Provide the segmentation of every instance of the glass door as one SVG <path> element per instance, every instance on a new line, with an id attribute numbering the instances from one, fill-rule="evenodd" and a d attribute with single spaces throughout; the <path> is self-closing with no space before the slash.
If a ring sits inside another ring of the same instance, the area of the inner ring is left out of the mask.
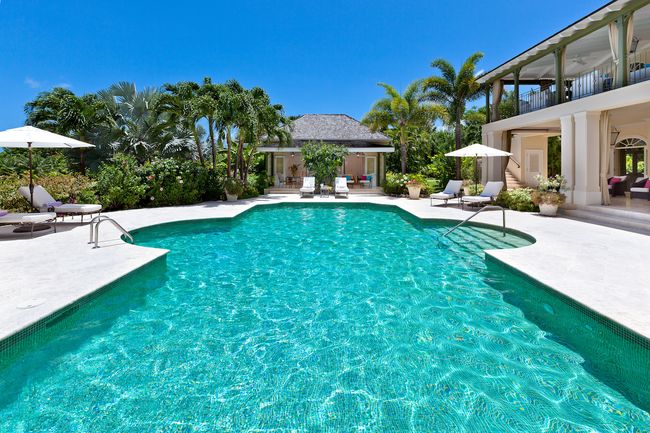
<path id="1" fill-rule="evenodd" d="M 366 156 L 365 161 L 365 175 L 370 178 L 370 186 L 375 188 L 377 180 L 377 160 L 376 156 Z"/>

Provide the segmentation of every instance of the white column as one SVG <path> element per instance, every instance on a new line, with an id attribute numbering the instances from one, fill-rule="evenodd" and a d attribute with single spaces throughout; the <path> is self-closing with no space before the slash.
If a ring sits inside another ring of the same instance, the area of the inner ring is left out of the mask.
<path id="1" fill-rule="evenodd" d="M 575 148 L 575 133 L 573 115 L 562 116 L 560 120 L 561 124 L 561 174 L 567 179 L 567 189 L 566 193 L 567 197 L 567 203 L 573 203 L 573 194 L 575 186 L 575 176 L 574 172 L 575 168 L 574 164 Z"/>
<path id="2" fill-rule="evenodd" d="M 599 162 L 600 112 L 596 111 L 591 111 L 587 112 L 574 113 L 575 127 L 575 184 L 573 200 L 575 204 L 582 205 L 600 204 L 601 198 L 599 179 Z"/>
<path id="3" fill-rule="evenodd" d="M 501 181 L 505 167 L 502 160 L 503 158 L 498 157 L 496 158 L 482 158 L 481 167 L 482 165 L 481 182 L 484 184 L 489 181 Z M 501 150 L 503 150 L 505 142 L 505 131 L 491 131 L 486 134 L 483 134 L 484 138 L 484 144 L 491 147 Z"/>

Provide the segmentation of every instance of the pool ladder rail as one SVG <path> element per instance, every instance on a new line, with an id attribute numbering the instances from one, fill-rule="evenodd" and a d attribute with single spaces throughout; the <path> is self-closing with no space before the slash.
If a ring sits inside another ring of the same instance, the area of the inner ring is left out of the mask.
<path id="1" fill-rule="evenodd" d="M 99 228 L 102 222 L 110 222 L 114 226 L 132 243 L 134 242 L 132 235 L 118 223 L 113 219 L 105 215 L 98 215 L 91 220 L 90 225 L 90 238 L 88 243 L 90 244 L 95 243 L 93 249 L 99 248 Z"/>
<path id="2" fill-rule="evenodd" d="M 497 210 L 502 210 L 502 231 L 504 238 L 507 232 L 506 229 L 506 219 L 505 210 L 503 207 L 495 205 L 488 205 L 481 208 L 477 211 L 464 220 L 459 223 L 450 229 L 442 235 L 443 238 L 447 236 L 468 222 L 477 215 L 482 212 L 488 210 L 492 211 Z"/>

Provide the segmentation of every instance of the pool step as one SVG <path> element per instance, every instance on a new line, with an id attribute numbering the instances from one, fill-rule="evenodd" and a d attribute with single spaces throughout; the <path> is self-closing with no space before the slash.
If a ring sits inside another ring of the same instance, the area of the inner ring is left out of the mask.
<path id="1" fill-rule="evenodd" d="M 647 214 L 618 209 L 609 208 L 602 206 L 585 206 L 574 209 L 561 209 L 560 214 L 564 217 L 575 220 L 642 234 L 650 235 L 650 214 Z"/>

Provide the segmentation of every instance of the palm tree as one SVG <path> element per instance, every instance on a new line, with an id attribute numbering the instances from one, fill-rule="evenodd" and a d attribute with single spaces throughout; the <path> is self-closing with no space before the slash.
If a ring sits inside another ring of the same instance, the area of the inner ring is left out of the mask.
<path id="1" fill-rule="evenodd" d="M 101 127 L 110 127 L 114 125 L 114 121 L 106 104 L 94 94 L 89 94 L 78 97 L 70 90 L 63 88 L 55 88 L 51 91 L 39 94 L 35 100 L 26 104 L 25 109 L 27 117 L 26 124 L 78 139 L 82 141 L 93 141 Z M 85 164 L 84 149 L 81 149 L 79 165 L 80 172 L 85 175 Z"/>
<path id="2" fill-rule="evenodd" d="M 196 105 L 198 111 L 202 117 L 206 119 L 208 126 L 208 135 L 211 149 L 212 165 L 214 170 L 216 170 L 217 151 L 217 147 L 215 139 L 215 128 L 218 128 L 221 123 L 219 121 L 221 117 L 220 107 L 219 103 L 224 90 L 222 85 L 213 84 L 210 77 L 205 77 L 203 84 L 198 91 Z M 221 135 L 220 129 L 217 135 Z"/>
<path id="3" fill-rule="evenodd" d="M 377 84 L 386 90 L 386 96 L 375 103 L 370 111 L 364 116 L 362 123 L 369 126 L 372 131 L 383 131 L 389 129 L 394 131 L 398 135 L 400 146 L 401 170 L 404 175 L 407 171 L 407 150 L 409 135 L 409 131 L 420 126 L 431 125 L 442 113 L 438 106 L 422 103 L 422 80 L 416 80 L 407 86 L 406 90 L 401 94 L 393 87 L 384 83 Z"/>
<path id="4" fill-rule="evenodd" d="M 163 128 L 167 131 L 171 133 L 172 141 L 176 143 L 187 143 L 187 140 L 183 141 L 179 139 L 188 134 L 192 137 L 198 158 L 201 165 L 204 165 L 204 159 L 202 139 L 203 131 L 198 122 L 203 116 L 202 104 L 204 104 L 199 95 L 200 86 L 196 83 L 187 81 L 174 84 L 165 84 L 163 87 L 164 91 L 160 96 L 156 102 L 155 111 L 163 117 Z"/>
<path id="5" fill-rule="evenodd" d="M 107 105 L 116 121 L 117 126 L 110 131 L 112 141 L 111 146 L 116 150 L 120 150 L 132 153 L 141 161 L 151 158 L 152 154 L 156 152 L 160 153 L 172 138 L 165 130 L 166 125 L 159 112 L 155 109 L 161 94 L 158 88 L 148 88 L 138 91 L 135 84 L 127 82 L 119 82 L 97 93 L 98 97 Z"/>
<path id="6" fill-rule="evenodd" d="M 443 59 L 437 59 L 432 62 L 431 66 L 440 70 L 442 76 L 432 76 L 426 79 L 424 83 L 425 99 L 434 103 L 439 104 L 445 108 L 448 122 L 455 127 L 455 147 L 459 150 L 462 146 L 462 124 L 467 102 L 476 99 L 479 95 L 482 89 L 476 78 L 476 65 L 483 58 L 483 53 L 477 52 L 466 59 L 458 72 L 449 62 Z M 461 178 L 461 160 L 456 159 L 456 177 Z"/>

